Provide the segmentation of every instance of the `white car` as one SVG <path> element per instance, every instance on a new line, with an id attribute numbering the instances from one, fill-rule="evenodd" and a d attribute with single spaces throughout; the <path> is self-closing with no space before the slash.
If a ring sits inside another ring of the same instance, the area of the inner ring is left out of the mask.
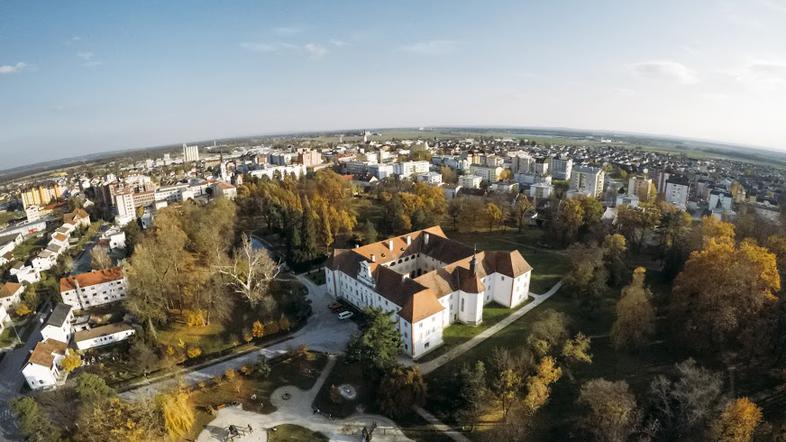
<path id="1" fill-rule="evenodd" d="M 350 318 L 354 315 L 353 312 L 349 311 L 344 311 L 338 314 L 338 317 L 340 320 L 344 320 Z"/>

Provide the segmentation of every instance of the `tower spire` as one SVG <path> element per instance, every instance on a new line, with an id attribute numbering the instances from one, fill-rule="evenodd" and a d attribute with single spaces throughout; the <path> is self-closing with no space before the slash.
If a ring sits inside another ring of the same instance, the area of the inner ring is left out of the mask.
<path id="1" fill-rule="evenodd" d="M 474 275 L 476 271 L 476 260 L 477 248 L 476 243 L 473 248 L 473 255 L 472 259 L 470 263 L 470 270 Z"/>

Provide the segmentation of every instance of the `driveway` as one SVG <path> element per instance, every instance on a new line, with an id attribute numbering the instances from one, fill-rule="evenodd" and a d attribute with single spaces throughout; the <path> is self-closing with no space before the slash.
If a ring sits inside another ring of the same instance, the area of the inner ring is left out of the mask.
<path id="1" fill-rule="evenodd" d="M 244 365 L 255 363 L 259 356 L 270 358 L 287 353 L 303 345 L 313 350 L 334 354 L 343 353 L 350 338 L 358 329 L 355 323 L 349 320 L 341 321 L 327 307 L 334 301 L 326 292 L 326 286 L 317 286 L 301 274 L 295 277 L 308 289 L 308 297 L 311 301 L 312 309 L 312 315 L 305 326 L 293 334 L 291 338 L 283 342 L 199 369 L 189 372 L 177 377 L 153 382 L 149 384 L 123 393 L 122 396 L 128 398 L 137 398 L 151 396 L 163 391 L 177 387 L 180 382 L 191 385 L 210 378 L 223 375 L 229 368 L 237 369 Z"/>
<path id="2" fill-rule="evenodd" d="M 336 363 L 336 356 L 330 356 L 329 362 L 311 389 L 305 391 L 293 386 L 281 386 L 271 394 L 271 402 L 278 409 L 270 414 L 261 414 L 242 410 L 240 407 L 229 407 L 219 410 L 216 417 L 199 436 L 197 441 L 202 442 L 224 441 L 228 439 L 228 427 L 233 424 L 241 430 L 244 434 L 231 440 L 239 442 L 266 442 L 268 429 L 284 424 L 295 424 L 326 435 L 332 441 L 359 441 L 363 428 L 377 427 L 373 435 L 373 441 L 410 441 L 390 419 L 377 415 L 357 414 L 345 419 L 329 419 L 322 415 L 313 413 L 312 403 Z"/>

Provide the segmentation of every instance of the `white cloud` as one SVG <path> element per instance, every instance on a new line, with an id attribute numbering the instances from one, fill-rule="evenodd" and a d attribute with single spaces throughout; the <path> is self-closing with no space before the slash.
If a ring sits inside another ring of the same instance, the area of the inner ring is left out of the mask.
<path id="1" fill-rule="evenodd" d="M 666 60 L 656 60 L 654 61 L 641 62 L 631 65 L 631 68 L 634 73 L 642 77 L 651 79 L 671 81 L 683 84 L 694 84 L 699 81 L 696 72 L 692 69 L 678 62 Z"/>
<path id="2" fill-rule="evenodd" d="M 329 43 L 336 47 L 344 47 L 349 45 L 349 43 L 345 41 L 338 39 L 331 39 Z"/>
<path id="3" fill-rule="evenodd" d="M 767 60 L 761 60 L 750 63 L 734 75 L 738 81 L 754 84 L 786 84 L 786 62 Z"/>
<path id="4" fill-rule="evenodd" d="M 94 58 L 94 53 L 89 51 L 86 51 L 82 52 L 77 52 L 76 56 L 86 61 L 89 61 Z"/>
<path id="5" fill-rule="evenodd" d="M 292 52 L 297 52 L 305 54 L 312 58 L 319 58 L 324 56 L 329 53 L 328 49 L 322 45 L 315 43 L 307 43 L 302 45 L 283 42 L 275 42 L 271 43 L 261 42 L 244 42 L 240 44 L 241 48 L 254 52 L 261 53 L 274 53 L 287 51 Z"/>
<path id="6" fill-rule="evenodd" d="M 291 36 L 298 34 L 303 32 L 303 28 L 298 26 L 281 26 L 279 27 L 275 27 L 270 30 L 276 35 L 284 37 Z"/>
<path id="7" fill-rule="evenodd" d="M 23 62 L 19 62 L 14 65 L 0 65 L 0 74 L 11 74 L 18 73 L 26 69 L 29 66 Z"/>
<path id="8" fill-rule="evenodd" d="M 399 47 L 399 50 L 422 55 L 442 55 L 454 52 L 457 48 L 458 42 L 451 40 L 430 40 L 415 43 Z"/>
<path id="9" fill-rule="evenodd" d="M 308 43 L 303 46 L 305 51 L 309 53 L 311 57 L 318 58 L 326 55 L 329 51 L 324 47 L 314 43 Z"/>

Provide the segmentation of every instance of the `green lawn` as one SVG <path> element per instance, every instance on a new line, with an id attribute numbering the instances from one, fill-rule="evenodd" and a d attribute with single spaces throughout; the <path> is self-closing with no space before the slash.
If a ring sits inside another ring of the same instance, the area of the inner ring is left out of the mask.
<path id="1" fill-rule="evenodd" d="M 533 268 L 530 291 L 539 294 L 544 293 L 563 277 L 568 272 L 568 263 L 567 258 L 563 252 L 559 250 L 545 248 L 538 245 L 545 243 L 543 230 L 534 227 L 526 228 L 520 233 L 515 230 L 487 232 L 449 232 L 447 237 L 471 246 L 477 246 L 478 250 L 518 250 Z"/>
<path id="2" fill-rule="evenodd" d="M 270 442 L 307 442 L 328 441 L 327 437 L 321 433 L 313 431 L 301 426 L 290 424 L 283 424 L 268 430 L 267 435 L 267 440 Z"/>
<path id="3" fill-rule="evenodd" d="M 443 345 L 422 357 L 418 362 L 425 362 L 436 358 L 442 355 L 454 347 L 467 341 L 497 323 L 528 303 L 532 301 L 532 297 L 525 302 L 513 309 L 508 308 L 495 303 L 491 303 L 484 307 L 483 314 L 483 322 L 476 326 L 457 323 L 450 326 L 443 330 Z"/>
<path id="4" fill-rule="evenodd" d="M 0 335 L 0 348 L 10 347 L 16 345 L 18 341 L 10 323 L 10 322 L 6 324 L 5 323 L 6 327 Z"/>
<path id="5" fill-rule="evenodd" d="M 367 407 L 374 402 L 370 396 L 375 386 L 369 384 L 359 364 L 350 364 L 346 363 L 344 357 L 338 359 L 336 364 L 318 393 L 314 401 L 313 406 L 317 408 L 322 412 L 331 414 L 335 417 L 340 418 L 348 417 L 356 411 L 356 407 L 361 404 Z M 346 400 L 341 397 L 331 393 L 332 388 L 346 383 L 355 387 L 357 394 L 357 398 L 352 401 Z"/>

